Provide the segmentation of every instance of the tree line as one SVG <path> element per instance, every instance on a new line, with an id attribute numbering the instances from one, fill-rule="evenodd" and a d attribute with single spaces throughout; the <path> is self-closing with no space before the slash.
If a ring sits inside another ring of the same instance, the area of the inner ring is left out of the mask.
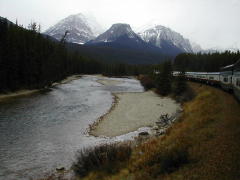
<path id="1" fill-rule="evenodd" d="M 174 70 L 181 71 L 183 68 L 185 71 L 202 72 L 218 72 L 221 67 L 233 64 L 238 60 L 240 59 L 240 52 L 234 52 L 226 51 L 222 53 L 219 52 L 203 54 L 205 53 L 191 54 L 185 53 L 177 56 L 174 61 Z"/>

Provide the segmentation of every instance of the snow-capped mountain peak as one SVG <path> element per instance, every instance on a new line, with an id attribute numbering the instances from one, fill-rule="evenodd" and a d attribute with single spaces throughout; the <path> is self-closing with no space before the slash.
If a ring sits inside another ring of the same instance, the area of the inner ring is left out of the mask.
<path id="1" fill-rule="evenodd" d="M 55 38 L 58 40 L 62 40 L 61 39 L 67 30 L 69 32 L 66 39 L 69 42 L 81 44 L 83 44 L 90 40 L 95 38 L 101 31 L 102 33 L 102 29 L 100 26 L 93 18 L 89 18 L 84 15 L 81 13 L 75 15 L 71 15 L 66 18 L 62 20 L 52 27 L 51 27 L 44 33 Z"/>
<path id="2" fill-rule="evenodd" d="M 95 17 L 89 14 L 88 15 L 84 15 L 81 13 L 80 13 L 75 16 L 77 16 L 85 21 L 90 28 L 94 35 L 96 37 L 104 31 L 100 24 L 97 21 Z"/>
<path id="3" fill-rule="evenodd" d="M 117 23 L 118 24 L 113 24 L 107 31 L 100 35 L 90 43 L 107 42 L 112 42 L 116 40 L 122 36 L 127 36 L 127 37 L 132 39 L 134 38 L 141 39 L 137 36 L 138 35 L 134 33 L 129 24 Z"/>
<path id="4" fill-rule="evenodd" d="M 168 43 L 168 46 L 174 46 L 183 52 L 193 52 L 192 47 L 189 40 L 184 38 L 182 35 L 174 31 L 169 28 L 159 25 L 155 25 L 155 26 L 144 30 L 138 33 L 139 35 L 144 41 L 156 46 L 160 48 L 164 48 L 162 47 L 167 45 L 165 44 Z"/>

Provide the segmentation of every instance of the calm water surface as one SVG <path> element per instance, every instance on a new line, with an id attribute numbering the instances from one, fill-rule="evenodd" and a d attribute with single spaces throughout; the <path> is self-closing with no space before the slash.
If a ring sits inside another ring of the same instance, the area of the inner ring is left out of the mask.
<path id="1" fill-rule="evenodd" d="M 142 92 L 143 88 L 138 81 L 131 79 L 115 79 L 123 81 L 122 83 L 114 86 L 104 86 L 96 82 L 99 77 L 89 76 L 85 76 L 82 78 L 71 82 L 67 84 L 60 85 L 48 91 L 25 97 L 9 100 L 8 102 L 0 103 L 0 180 L 28 179 L 42 175 L 53 170 L 57 167 L 70 167 L 74 159 L 76 153 L 79 149 L 108 141 L 110 139 L 102 138 L 89 137 L 86 132 L 89 125 L 110 109 L 113 99 L 111 92 Z"/>

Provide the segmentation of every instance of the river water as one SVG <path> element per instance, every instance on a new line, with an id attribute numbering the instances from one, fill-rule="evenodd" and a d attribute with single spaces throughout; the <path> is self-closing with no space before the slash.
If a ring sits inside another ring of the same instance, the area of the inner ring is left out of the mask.
<path id="1" fill-rule="evenodd" d="M 112 92 L 142 92 L 143 88 L 137 80 L 131 79 L 123 79 L 119 78 L 114 80 L 123 82 L 116 85 L 102 85 L 96 82 L 100 77 L 94 76 L 83 76 L 81 79 L 75 80 L 67 84 L 59 85 L 47 91 L 24 97 L 12 99 L 6 102 L 0 103 L 0 180 L 30 179 L 38 177 L 55 170 L 57 166 L 69 168 L 74 160 L 77 151 L 83 148 L 111 141 L 124 139 L 124 136 L 113 139 L 92 137 L 87 134 L 88 127 L 101 116 L 107 112 L 111 107 L 113 100 Z"/>

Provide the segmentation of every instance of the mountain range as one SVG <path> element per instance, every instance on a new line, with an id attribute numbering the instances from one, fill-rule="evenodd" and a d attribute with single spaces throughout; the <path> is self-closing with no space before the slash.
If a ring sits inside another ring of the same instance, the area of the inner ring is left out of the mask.
<path id="1" fill-rule="evenodd" d="M 97 49 L 109 49 L 103 51 L 111 53 L 111 50 L 116 52 L 121 50 L 121 55 L 122 59 L 119 60 L 120 62 L 125 61 L 124 58 L 129 59 L 128 55 L 130 51 L 134 51 L 134 54 L 138 53 L 144 53 L 145 55 L 152 56 L 157 54 L 163 58 L 172 58 L 176 56 L 181 53 L 194 53 L 202 51 L 201 47 L 195 43 L 190 42 L 188 39 L 184 38 L 181 34 L 174 31 L 169 28 L 160 25 L 150 26 L 147 27 L 138 32 L 134 32 L 129 24 L 125 24 L 121 23 L 113 24 L 109 29 L 104 32 L 102 27 L 94 18 L 90 18 L 80 13 L 81 14 L 71 15 L 57 23 L 57 24 L 49 28 L 45 33 L 46 34 L 60 41 L 67 30 L 68 34 L 65 40 L 69 43 L 74 43 L 75 45 L 71 44 L 70 47 L 74 46 L 74 49 L 88 49 L 92 48 Z M 76 46 L 76 44 L 84 45 L 84 47 Z M 134 58 L 130 58 L 134 62 L 138 61 Z M 125 57 L 124 52 L 128 52 Z"/>
<path id="2" fill-rule="evenodd" d="M 67 41 L 73 43 L 84 44 L 92 40 L 97 41 L 101 41 L 102 38 L 105 38 L 104 41 L 107 42 L 106 35 L 112 32 L 117 33 L 110 36 L 112 37 L 122 35 L 126 27 L 126 33 L 130 33 L 135 34 L 131 29 L 130 25 L 124 24 L 116 24 L 109 29 L 103 33 L 103 29 L 96 20 L 92 17 L 86 16 L 80 13 L 75 15 L 71 15 L 57 23 L 57 24 L 49 28 L 45 33 L 59 40 L 60 40 L 66 31 L 70 32 L 67 37 Z M 177 51 L 182 52 L 193 52 L 197 51 L 201 49 L 199 44 L 197 49 L 195 49 L 197 43 L 192 44 L 189 40 L 185 38 L 180 34 L 174 31 L 169 28 L 159 25 L 155 25 L 154 27 L 146 27 L 139 32 L 135 32 L 140 38 L 146 42 L 163 49 L 165 51 L 172 47 Z M 113 40 L 109 39 L 109 42 L 113 42 Z"/>
<path id="3" fill-rule="evenodd" d="M 92 46 L 106 46 L 118 48 L 125 48 L 150 52 L 160 52 L 159 48 L 155 46 L 145 42 L 145 41 L 141 39 L 141 37 L 136 34 L 132 29 L 129 24 L 125 24 L 119 23 L 118 24 L 114 24 L 105 32 L 100 35 L 96 38 L 86 43 L 85 45 Z"/>

